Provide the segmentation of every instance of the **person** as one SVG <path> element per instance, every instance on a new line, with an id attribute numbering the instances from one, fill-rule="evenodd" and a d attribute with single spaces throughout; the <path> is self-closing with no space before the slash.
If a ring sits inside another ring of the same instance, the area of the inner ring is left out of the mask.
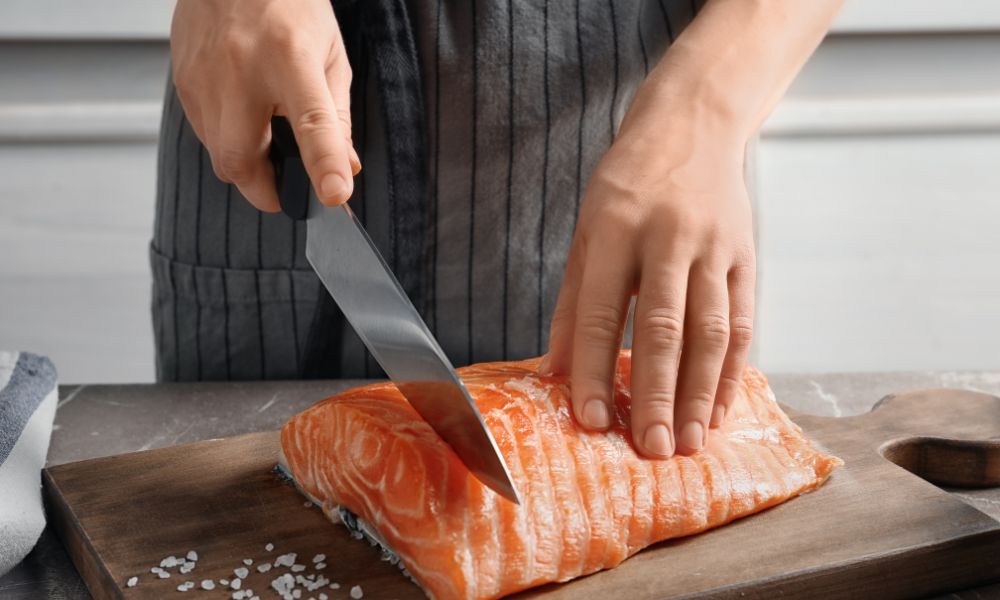
<path id="1" fill-rule="evenodd" d="M 543 371 L 570 376 L 574 415 L 583 427 L 599 430 L 609 427 L 615 363 L 633 298 L 631 424 L 636 450 L 650 458 L 695 452 L 704 445 L 708 428 L 720 425 L 735 399 L 752 336 L 755 266 L 751 210 L 742 172 L 746 145 L 828 29 L 841 0 L 754 0 L 332 0 L 248 0 L 178 0 L 171 32 L 172 77 L 168 83 L 161 134 L 156 226 L 150 252 L 154 276 L 153 311 L 159 380 L 371 377 L 379 371 L 304 261 L 304 227 L 280 214 L 269 153 L 271 116 L 284 114 L 291 123 L 316 195 L 327 206 L 349 202 L 455 364 L 543 355 Z"/>

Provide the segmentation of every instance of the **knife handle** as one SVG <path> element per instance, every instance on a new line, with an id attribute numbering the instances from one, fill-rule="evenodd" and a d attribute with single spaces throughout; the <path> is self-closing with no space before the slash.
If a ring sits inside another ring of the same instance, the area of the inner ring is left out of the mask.
<path id="1" fill-rule="evenodd" d="M 290 124 L 285 117 L 273 116 L 271 120 L 272 140 L 269 156 L 275 171 L 275 183 L 282 212 L 294 220 L 303 220 L 307 218 L 310 189 L 310 181 L 306 171 Z"/>

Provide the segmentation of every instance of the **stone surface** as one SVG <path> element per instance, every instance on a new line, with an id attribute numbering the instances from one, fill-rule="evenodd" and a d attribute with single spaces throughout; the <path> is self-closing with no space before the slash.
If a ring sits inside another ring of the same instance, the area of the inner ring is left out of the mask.
<path id="1" fill-rule="evenodd" d="M 299 382 L 207 383 L 187 384 L 62 386 L 49 455 L 49 465 L 277 428 L 292 415 L 321 398 L 360 383 L 356 381 L 305 381 Z M 935 387 L 956 387 L 1000 395 L 1000 372 L 909 372 L 901 373 L 823 374 L 813 375 L 775 374 L 768 377 L 778 400 L 800 412 L 833 416 L 846 416 L 865 412 L 886 394 L 908 389 Z M 39 598 L 76 600 L 91 598 L 56 536 L 48 528 L 34 551 L 25 562 L 0 579 L 0 600 L 33 600 Z M 1000 520 L 1000 489 L 951 491 L 963 500 Z M 944 598 L 963 600 L 1000 597 L 1000 584 L 950 594 Z"/>

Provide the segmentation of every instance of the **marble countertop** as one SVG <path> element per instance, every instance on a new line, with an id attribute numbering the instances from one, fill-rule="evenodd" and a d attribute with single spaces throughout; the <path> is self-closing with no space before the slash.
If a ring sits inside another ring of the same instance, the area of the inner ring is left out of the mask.
<path id="1" fill-rule="evenodd" d="M 298 381 L 294 382 L 241 382 L 129 385 L 62 385 L 48 460 L 50 465 L 278 428 L 289 417 L 321 398 L 362 382 L 355 381 Z M 933 387 L 956 387 L 1000 395 L 1000 372 L 904 372 L 808 375 L 775 374 L 768 377 L 778 400 L 801 412 L 832 416 L 845 416 L 863 413 L 887 394 L 909 389 Z M 0 580 L 0 600 L 85 599 L 91 598 L 54 533 L 48 528 L 29 558 Z M 1000 488 L 981 490 L 951 491 L 958 497 L 1000 520 Z M 1000 584 L 949 594 L 947 598 L 962 600 L 1000 598 Z"/>

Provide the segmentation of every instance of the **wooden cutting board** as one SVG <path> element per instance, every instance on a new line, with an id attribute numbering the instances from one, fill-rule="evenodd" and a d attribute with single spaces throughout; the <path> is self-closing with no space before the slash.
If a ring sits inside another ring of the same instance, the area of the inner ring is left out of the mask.
<path id="1" fill-rule="evenodd" d="M 557 598 L 631 598 L 899 598 L 937 593 L 1000 579 L 1000 523 L 933 485 L 1000 486 L 1000 397 L 958 390 L 924 390 L 887 397 L 869 414 L 842 418 L 813 417 L 789 412 L 811 438 L 847 462 L 820 490 L 714 531 L 653 546 L 615 568 L 565 584 L 546 586 L 523 595 Z M 330 598 L 347 598 L 350 587 L 360 584 L 365 598 L 422 598 L 422 592 L 368 544 L 351 538 L 344 527 L 330 523 L 317 507 L 306 507 L 298 492 L 272 472 L 278 449 L 277 433 L 267 432 L 56 466 L 44 471 L 44 485 L 51 518 L 95 598 L 181 598 L 175 588 L 184 582 L 231 578 L 243 559 L 254 560 L 244 584 L 263 599 L 278 597 L 268 586 L 284 569 L 258 573 L 256 565 L 294 551 L 306 574 L 321 574 L 342 587 L 303 594 L 303 600 L 323 592 Z M 161 579 L 149 572 L 166 556 L 184 556 L 190 549 L 199 553 L 194 571 Z M 194 588 L 196 598 L 231 598 L 232 590 Z M 325 553 L 324 569 L 314 569 L 313 556 Z M 136 587 L 125 587 L 131 576 L 139 577 Z"/>

